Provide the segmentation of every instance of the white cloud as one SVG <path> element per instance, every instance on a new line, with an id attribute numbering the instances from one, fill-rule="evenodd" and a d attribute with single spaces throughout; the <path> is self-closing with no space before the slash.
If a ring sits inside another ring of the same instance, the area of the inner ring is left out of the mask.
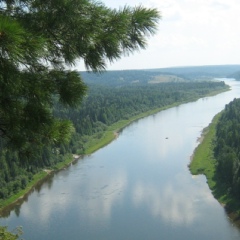
<path id="1" fill-rule="evenodd" d="M 108 7 L 117 7 L 127 5 L 134 6 L 140 4 L 149 7 L 154 7 L 160 10 L 163 19 L 159 23 L 159 30 L 157 35 L 149 39 L 148 49 L 127 57 L 124 57 L 119 61 L 109 66 L 109 69 L 120 69 L 155 68 L 171 66 L 188 65 L 226 64 L 234 64 L 240 63 L 240 32 L 238 28 L 240 24 L 240 1 L 236 0 L 145 0 L 136 0 L 128 1 L 122 0 L 118 1 L 102 0 Z"/>

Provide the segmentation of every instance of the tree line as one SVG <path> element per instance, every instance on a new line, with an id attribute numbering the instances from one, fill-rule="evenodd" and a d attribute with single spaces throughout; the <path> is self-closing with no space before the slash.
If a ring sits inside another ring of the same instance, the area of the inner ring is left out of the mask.
<path id="1" fill-rule="evenodd" d="M 216 172 L 216 176 L 219 180 L 219 183 L 225 188 L 227 193 L 231 195 L 240 200 L 240 99 L 235 99 L 227 105 L 222 113 L 216 128 L 216 137 L 215 142 L 214 155 L 217 161 Z"/>

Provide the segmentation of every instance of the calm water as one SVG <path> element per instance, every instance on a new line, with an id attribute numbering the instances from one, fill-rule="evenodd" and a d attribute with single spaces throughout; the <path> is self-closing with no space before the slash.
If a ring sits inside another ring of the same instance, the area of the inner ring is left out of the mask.
<path id="1" fill-rule="evenodd" d="M 8 217 L 0 219 L 0 225 L 8 225 L 11 229 L 17 226 L 23 226 L 24 233 L 23 237 L 27 240 L 63 240 L 67 239 L 76 240 L 121 240 L 190 239 L 221 240 L 240 239 L 240 232 L 231 222 L 220 205 L 213 197 L 209 190 L 204 176 L 192 177 L 187 166 L 194 150 L 197 145 L 197 139 L 201 134 L 202 129 L 210 123 L 214 115 L 223 109 L 225 105 L 236 97 L 240 97 L 240 82 L 226 81 L 232 86 L 232 90 L 214 97 L 208 97 L 164 111 L 133 123 L 122 131 L 117 139 L 107 146 L 93 154 L 80 160 L 69 168 L 58 173 L 40 188 L 33 191 L 25 202 L 10 212 Z"/>

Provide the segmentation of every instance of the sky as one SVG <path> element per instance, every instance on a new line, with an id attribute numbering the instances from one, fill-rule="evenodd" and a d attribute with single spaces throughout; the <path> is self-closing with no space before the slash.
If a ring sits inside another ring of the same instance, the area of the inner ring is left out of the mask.
<path id="1" fill-rule="evenodd" d="M 119 60 L 107 65 L 107 70 L 143 69 L 162 68 L 166 67 L 185 66 L 213 65 L 230 64 L 240 64 L 240 0 L 127 0 L 103 0 L 101 2 L 111 8 L 119 8 L 126 5 L 134 7 L 140 5 L 152 8 L 156 8 L 160 11 L 162 18 L 159 22 L 157 34 L 148 39 L 148 45 L 146 49 L 135 52 L 127 57 L 123 57 Z M 82 64 L 78 65 L 79 70 L 85 70 Z"/>

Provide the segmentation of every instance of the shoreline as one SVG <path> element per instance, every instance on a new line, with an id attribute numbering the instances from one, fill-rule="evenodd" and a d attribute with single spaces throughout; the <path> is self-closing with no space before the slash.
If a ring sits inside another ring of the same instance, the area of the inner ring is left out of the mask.
<path id="1" fill-rule="evenodd" d="M 222 186 L 220 182 L 217 181 L 215 177 L 216 165 L 216 160 L 213 155 L 213 149 L 214 147 L 212 143 L 215 137 L 216 127 L 218 120 L 221 116 L 221 112 L 214 116 L 211 123 L 207 127 L 203 129 L 201 136 L 198 138 L 199 144 L 195 149 L 190 159 L 189 168 L 190 173 L 194 176 L 195 175 L 205 175 L 209 189 L 210 189 L 213 196 L 225 210 L 227 215 L 228 215 L 230 220 L 238 227 L 240 227 L 240 205 L 238 201 L 227 194 L 226 189 Z"/>
<path id="2" fill-rule="evenodd" d="M 69 156 L 66 156 L 66 160 L 65 161 L 60 163 L 58 167 L 54 165 L 54 168 L 50 169 L 43 169 L 39 172 L 33 176 L 33 180 L 27 184 L 26 188 L 13 195 L 9 198 L 4 201 L 0 202 L 0 217 L 4 216 L 17 205 L 18 205 L 22 204 L 36 187 L 44 182 L 47 178 L 52 176 L 53 175 L 57 172 L 67 167 L 75 161 L 77 161 L 73 156 L 70 160 Z"/>
<path id="3" fill-rule="evenodd" d="M 115 123 L 108 127 L 101 138 L 97 142 L 93 141 L 88 145 L 90 145 L 86 151 L 84 155 L 70 154 L 66 155 L 66 160 L 54 166 L 50 169 L 44 169 L 40 172 L 34 175 L 33 181 L 29 182 L 26 188 L 22 190 L 16 194 L 5 200 L 0 203 L 0 217 L 10 210 L 11 210 L 17 205 L 22 204 L 32 191 L 34 191 L 35 187 L 43 182 L 48 177 L 59 171 L 64 169 L 74 162 L 79 160 L 83 156 L 92 154 L 93 153 L 109 144 L 119 136 L 119 132 L 132 123 L 138 120 L 148 116 L 153 115 L 164 110 L 181 105 L 187 103 L 196 101 L 202 98 L 213 96 L 230 90 L 229 85 L 228 88 L 211 92 L 207 95 L 196 98 L 189 99 L 181 102 L 177 102 L 160 108 L 153 109 L 135 116 L 129 119 L 125 120 L 121 120 Z"/>

